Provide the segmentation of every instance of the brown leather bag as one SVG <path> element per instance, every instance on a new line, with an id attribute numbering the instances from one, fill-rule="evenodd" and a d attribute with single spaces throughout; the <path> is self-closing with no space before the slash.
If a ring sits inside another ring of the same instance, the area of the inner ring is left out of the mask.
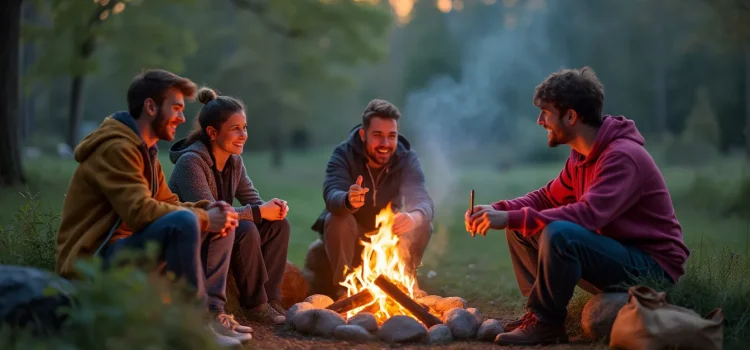
<path id="1" fill-rule="evenodd" d="M 723 314 L 721 309 L 717 308 L 712 311 L 704 318 L 692 310 L 667 303 L 665 298 L 666 294 L 644 286 L 635 286 L 628 288 L 629 300 L 618 312 L 611 331 L 609 347 L 619 349 L 646 350 L 675 349 L 721 350 L 723 345 Z"/>

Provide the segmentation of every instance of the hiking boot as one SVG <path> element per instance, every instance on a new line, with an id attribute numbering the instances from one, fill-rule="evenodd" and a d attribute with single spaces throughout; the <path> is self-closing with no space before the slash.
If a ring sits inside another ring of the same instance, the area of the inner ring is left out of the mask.
<path id="1" fill-rule="evenodd" d="M 242 342 L 239 340 L 229 336 L 224 335 L 219 332 L 215 331 L 215 326 L 212 325 L 207 327 L 212 334 L 214 335 L 216 343 L 219 347 L 226 348 L 236 348 L 242 346 Z"/>
<path id="2" fill-rule="evenodd" d="M 545 345 L 563 343 L 567 343 L 568 339 L 566 333 L 564 324 L 554 324 L 546 323 L 539 319 L 535 314 L 529 312 L 521 318 L 524 320 L 512 331 L 498 334 L 494 342 L 499 345 Z"/>
<path id="3" fill-rule="evenodd" d="M 273 300 L 268 303 L 271 307 L 282 315 L 286 315 L 287 311 L 281 304 L 279 301 Z"/>
<path id="4" fill-rule="evenodd" d="M 526 319 L 532 315 L 534 315 L 530 312 L 526 312 L 524 315 L 517 319 L 508 323 L 504 326 L 504 332 L 510 332 L 514 330 L 520 326 Z"/>
<path id="5" fill-rule="evenodd" d="M 285 323 L 286 319 L 284 315 L 278 311 L 268 303 L 265 303 L 261 305 L 250 310 L 246 314 L 248 318 L 262 323 L 277 325 L 282 325 Z"/>
<path id="6" fill-rule="evenodd" d="M 239 323 L 234 320 L 233 316 L 223 313 L 219 313 L 211 323 L 211 329 L 218 335 L 231 338 L 241 343 L 249 342 L 252 338 L 251 331 L 252 333 L 252 328 L 240 325 Z"/>

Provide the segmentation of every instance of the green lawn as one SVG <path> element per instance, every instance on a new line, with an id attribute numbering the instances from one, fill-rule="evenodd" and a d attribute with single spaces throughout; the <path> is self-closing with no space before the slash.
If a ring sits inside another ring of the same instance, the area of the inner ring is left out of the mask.
<path id="1" fill-rule="evenodd" d="M 512 168 L 502 171 L 479 167 L 469 169 L 431 164 L 426 157 L 423 162 L 430 190 L 436 203 L 435 233 L 428 247 L 420 273 L 420 286 L 429 292 L 442 295 L 459 295 L 488 315 L 517 310 L 521 306 L 503 232 L 491 231 L 488 236 L 471 238 L 463 229 L 463 214 L 468 206 L 468 193 L 473 188 L 476 192 L 476 203 L 488 203 L 499 199 L 515 197 L 540 187 L 559 173 L 562 163 Z M 722 197 L 714 193 L 690 195 L 698 175 L 725 182 L 724 192 L 730 193 L 735 190 L 745 164 L 730 160 L 719 160 L 700 168 L 662 167 L 663 172 L 672 193 L 688 246 L 697 251 L 691 260 L 714 256 L 723 248 L 728 247 L 742 256 L 750 256 L 750 233 L 747 220 L 735 217 L 723 217 L 704 209 L 719 205 Z M 323 209 L 322 183 L 329 150 L 299 154 L 287 154 L 284 170 L 271 170 L 269 154 L 246 154 L 245 164 L 251 177 L 264 199 L 276 197 L 287 200 L 290 206 L 289 219 L 292 225 L 292 237 L 289 249 L 289 260 L 302 267 L 308 245 L 318 236 L 309 228 Z M 44 208 L 59 213 L 68 181 L 75 168 L 74 161 L 49 158 L 26 161 L 29 188 L 0 189 L 0 227 L 11 225 L 14 213 L 24 202 L 23 192 L 35 194 Z M 172 165 L 162 151 L 161 156 L 167 178 L 171 172 Z M 426 278 L 429 271 L 434 271 L 432 278 Z"/>

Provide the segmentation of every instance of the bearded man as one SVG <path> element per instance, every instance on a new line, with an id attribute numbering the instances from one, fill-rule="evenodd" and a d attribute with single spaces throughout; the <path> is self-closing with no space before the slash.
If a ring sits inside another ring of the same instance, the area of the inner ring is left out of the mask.
<path id="1" fill-rule="evenodd" d="M 475 207 L 473 215 L 468 211 L 464 214 L 467 231 L 484 234 L 490 229 L 505 230 L 512 263 L 520 290 L 527 299 L 527 311 L 523 317 L 506 325 L 505 332 L 498 335 L 494 342 L 501 345 L 528 345 L 564 342 L 568 340 L 565 328 L 568 304 L 577 284 L 593 294 L 609 290 L 622 290 L 624 286 L 635 284 L 639 278 L 652 278 L 675 284 L 684 273 L 689 250 L 683 242 L 681 226 L 677 220 L 668 189 L 657 165 L 644 147 L 645 140 L 633 121 L 621 116 L 603 115 L 604 88 L 592 70 L 586 67 L 580 69 L 566 69 L 550 74 L 536 89 L 533 102 L 540 110 L 537 123 L 547 131 L 549 147 L 568 145 L 571 151 L 560 174 L 541 188 L 518 198 Z"/>
<path id="2" fill-rule="evenodd" d="M 181 203 L 168 187 L 157 154 L 156 142 L 160 140 L 170 141 L 174 139 L 177 126 L 185 122 L 183 111 L 186 98 L 192 98 L 197 88 L 192 81 L 163 70 L 148 70 L 135 77 L 127 92 L 128 111 L 118 112 L 106 118 L 99 127 L 81 141 L 74 153 L 78 165 L 68 187 L 57 237 L 56 272 L 67 278 L 76 277 L 75 264 L 79 259 L 100 256 L 107 267 L 122 250 L 144 248 L 147 242 L 158 242 L 167 270 L 188 281 L 213 317 L 209 325 L 218 344 L 224 346 L 236 346 L 251 339 L 251 328 L 240 325 L 224 312 L 226 280 L 234 238 L 234 230 L 238 223 L 237 214 L 228 203 L 203 201 L 192 203 Z M 201 251 L 210 250 L 216 253 L 211 259 L 201 259 Z"/>
<path id="3" fill-rule="evenodd" d="M 354 127 L 347 140 L 336 146 L 327 166 L 323 195 L 326 208 L 313 226 L 313 230 L 321 233 L 333 274 L 333 285 L 338 287 L 335 297 L 343 296 L 346 290 L 338 284 L 345 278 L 345 272 L 361 264 L 362 245 L 358 242 L 366 238 L 366 234 L 377 230 L 374 219 L 389 203 L 396 214 L 391 232 L 399 237 L 398 250 L 400 256 L 406 263 L 406 272 L 414 277 L 432 233 L 432 221 L 434 213 L 434 205 L 425 187 L 425 177 L 417 155 L 405 137 L 399 134 L 400 113 L 397 107 L 385 100 L 376 99 L 369 102 L 362 116 L 362 123 Z"/>

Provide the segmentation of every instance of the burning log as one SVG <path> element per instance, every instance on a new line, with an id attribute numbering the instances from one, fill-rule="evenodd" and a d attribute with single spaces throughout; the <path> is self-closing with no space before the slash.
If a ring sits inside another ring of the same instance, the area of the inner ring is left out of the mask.
<path id="1" fill-rule="evenodd" d="M 365 289 L 351 296 L 337 301 L 326 308 L 341 314 L 345 313 L 349 311 L 368 304 L 374 301 L 374 297 L 368 289 Z"/>
<path id="2" fill-rule="evenodd" d="M 376 285 L 393 300 L 395 301 L 406 309 L 425 325 L 428 329 L 437 324 L 442 324 L 442 320 L 431 314 L 415 301 L 411 299 L 408 295 L 404 293 L 384 275 L 381 275 L 375 279 L 373 283 Z"/>

